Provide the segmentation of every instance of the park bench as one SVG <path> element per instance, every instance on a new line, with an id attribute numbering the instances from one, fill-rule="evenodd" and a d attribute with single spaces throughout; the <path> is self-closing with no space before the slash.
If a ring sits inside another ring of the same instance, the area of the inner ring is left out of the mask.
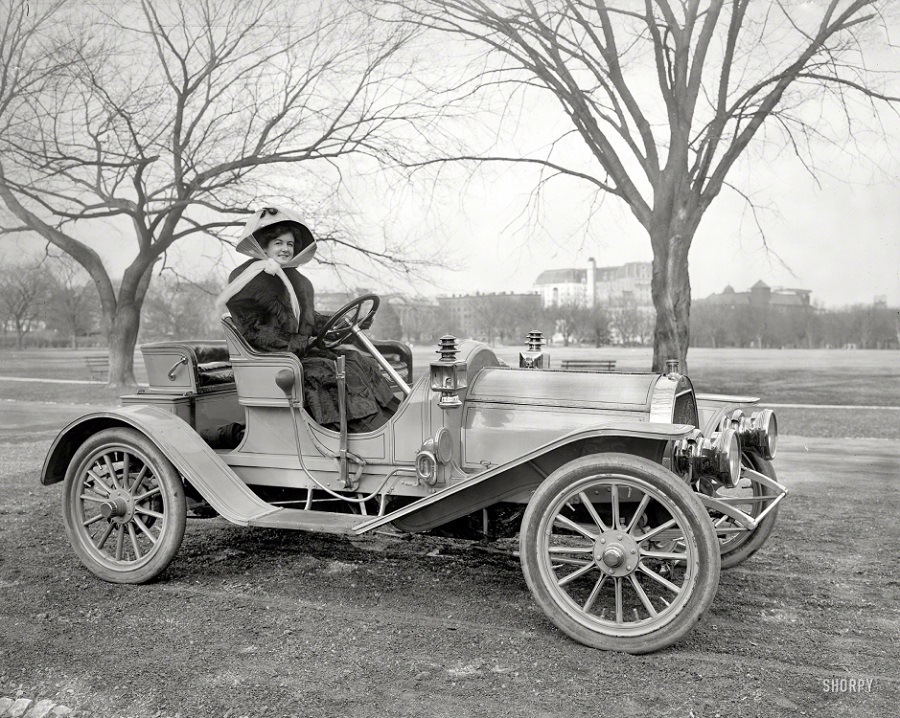
<path id="1" fill-rule="evenodd" d="M 106 381 L 109 371 L 109 359 L 108 355 L 94 355 L 90 356 L 86 356 L 84 361 L 90 373 L 90 380 Z"/>
<path id="2" fill-rule="evenodd" d="M 561 360 L 561 368 L 564 370 L 580 370 L 603 371 L 611 371 L 615 370 L 616 360 Z"/>

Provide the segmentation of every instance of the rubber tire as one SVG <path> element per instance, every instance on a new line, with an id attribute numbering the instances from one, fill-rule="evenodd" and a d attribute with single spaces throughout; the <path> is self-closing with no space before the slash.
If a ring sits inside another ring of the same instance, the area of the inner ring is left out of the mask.
<path id="1" fill-rule="evenodd" d="M 755 554 L 767 541 L 776 523 L 779 507 L 775 507 L 756 528 L 751 531 L 746 539 L 739 544 L 726 550 L 724 546 L 720 543 L 721 563 L 723 569 L 729 569 L 741 564 Z M 777 480 L 775 470 L 771 462 L 754 452 L 745 451 L 742 455 L 742 461 L 746 461 L 753 469 L 773 480 Z M 775 491 L 764 486 L 760 486 L 763 496 L 774 495 Z"/>
<path id="2" fill-rule="evenodd" d="M 690 631 L 710 606 L 717 591 L 720 573 L 719 544 L 705 508 L 687 485 L 677 476 L 650 460 L 626 454 L 608 453 L 583 457 L 563 465 L 547 477 L 533 494 L 524 514 L 520 536 L 520 559 L 526 582 L 537 603 L 552 622 L 573 639 L 592 648 L 636 654 L 648 653 L 662 649 L 678 641 Z M 606 474 L 622 474 L 644 480 L 668 498 L 686 518 L 687 531 L 695 540 L 697 551 L 696 573 L 692 593 L 684 607 L 671 621 L 652 633 L 632 637 L 612 636 L 591 629 L 572 619 L 557 603 L 541 578 L 538 549 L 541 520 L 555 498 L 578 480 Z"/>
<path id="3" fill-rule="evenodd" d="M 85 441 L 74 453 L 65 476 L 62 499 L 63 516 L 66 533 L 75 552 L 86 568 L 103 580 L 114 583 L 141 584 L 152 580 L 167 568 L 178 552 L 184 536 L 186 521 L 186 507 L 185 490 L 179 473 L 158 447 L 143 434 L 133 428 L 117 427 L 98 432 Z M 163 526 L 157 543 L 147 555 L 147 560 L 134 567 L 115 566 L 115 559 L 101 559 L 76 515 L 74 507 L 81 490 L 80 477 L 100 449 L 118 447 L 141 454 L 159 482 L 163 507 Z"/>

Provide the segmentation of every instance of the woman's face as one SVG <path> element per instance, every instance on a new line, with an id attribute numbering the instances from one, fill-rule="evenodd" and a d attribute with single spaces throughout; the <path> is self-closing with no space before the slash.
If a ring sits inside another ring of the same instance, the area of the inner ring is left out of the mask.
<path id="1" fill-rule="evenodd" d="M 279 264 L 283 265 L 290 261 L 294 255 L 294 237 L 291 232 L 286 231 L 269 241 L 265 249 L 267 257 L 275 259 Z"/>

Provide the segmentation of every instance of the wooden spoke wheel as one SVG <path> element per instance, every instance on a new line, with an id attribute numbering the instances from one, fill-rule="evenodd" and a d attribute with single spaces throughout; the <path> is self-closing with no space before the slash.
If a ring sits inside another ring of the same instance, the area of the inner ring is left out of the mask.
<path id="1" fill-rule="evenodd" d="M 186 518 L 185 489 L 178 472 L 154 443 L 135 429 L 118 427 L 98 432 L 78 448 L 68 468 L 63 490 L 63 517 L 68 537 L 79 558 L 90 571 L 106 581 L 137 584 L 153 579 L 168 566 L 178 551 L 184 534 Z"/>
<path id="2" fill-rule="evenodd" d="M 520 535 L 520 556 L 526 581 L 536 600 L 552 622 L 574 639 L 593 648 L 644 654 L 668 646 L 683 637 L 709 608 L 718 587 L 720 560 L 718 546 L 709 518 L 697 496 L 676 476 L 648 459 L 622 454 L 599 454 L 572 461 L 551 474 L 537 489 L 526 509 Z"/>

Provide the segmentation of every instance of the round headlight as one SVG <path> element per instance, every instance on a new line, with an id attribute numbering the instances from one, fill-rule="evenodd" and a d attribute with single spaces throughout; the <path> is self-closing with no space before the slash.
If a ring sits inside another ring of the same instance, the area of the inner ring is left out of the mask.
<path id="1" fill-rule="evenodd" d="M 769 459 L 774 458 L 777 448 L 778 434 L 777 421 L 774 412 L 768 408 L 754 413 L 751 417 L 751 423 L 755 436 L 755 444 L 760 450 L 764 458 Z"/>
<path id="2" fill-rule="evenodd" d="M 452 456 L 453 446 L 452 438 L 449 430 L 445 427 L 441 427 L 436 434 L 434 438 L 435 456 L 440 463 L 445 464 L 449 462 Z"/>
<path id="3" fill-rule="evenodd" d="M 778 435 L 777 420 L 774 413 L 770 411 L 770 418 L 768 423 L 768 427 L 766 431 L 767 455 L 766 459 L 773 459 L 777 451 Z"/>
<path id="4" fill-rule="evenodd" d="M 719 469 L 717 473 L 719 480 L 729 488 L 737 486 L 740 480 L 741 466 L 741 452 L 739 439 L 736 431 L 730 429 L 721 432 L 717 438 L 716 446 L 719 456 Z"/>
<path id="5" fill-rule="evenodd" d="M 700 476 L 704 475 L 713 477 L 724 486 L 732 488 L 739 484 L 741 472 L 741 443 L 737 432 L 730 428 L 714 434 L 708 439 L 702 439 L 702 448 L 694 464 L 695 475 Z"/>

